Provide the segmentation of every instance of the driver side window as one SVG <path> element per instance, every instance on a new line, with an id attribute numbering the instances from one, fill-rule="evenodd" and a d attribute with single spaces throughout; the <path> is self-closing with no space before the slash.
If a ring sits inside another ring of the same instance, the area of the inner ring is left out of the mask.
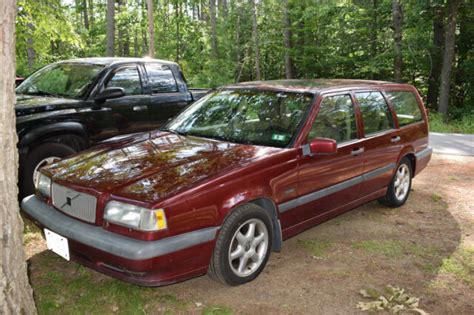
<path id="1" fill-rule="evenodd" d="M 119 87 L 124 89 L 125 95 L 138 95 L 143 94 L 140 76 L 137 67 L 133 66 L 134 67 L 128 67 L 120 69 L 114 73 L 114 74 L 109 80 L 106 84 L 105 88 L 114 87 Z"/>
<path id="2" fill-rule="evenodd" d="M 321 103 L 319 111 L 310 131 L 308 137 L 310 141 L 315 138 L 327 138 L 336 140 L 337 144 L 356 139 L 357 139 L 357 129 L 354 108 L 350 95 L 338 95 L 334 96 L 325 97 Z"/>

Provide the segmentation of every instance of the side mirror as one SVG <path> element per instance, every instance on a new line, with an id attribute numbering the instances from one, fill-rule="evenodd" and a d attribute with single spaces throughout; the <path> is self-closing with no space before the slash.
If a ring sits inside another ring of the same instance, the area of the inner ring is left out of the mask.
<path id="1" fill-rule="evenodd" d="M 337 145 L 335 139 L 317 138 L 310 142 L 309 147 L 311 155 L 325 155 L 336 154 L 337 152 Z"/>
<path id="2" fill-rule="evenodd" d="M 119 98 L 125 96 L 125 93 L 123 88 L 117 87 L 111 87 L 103 90 L 103 91 L 96 95 L 95 100 L 99 102 L 104 101 L 108 99 L 112 99 Z"/>

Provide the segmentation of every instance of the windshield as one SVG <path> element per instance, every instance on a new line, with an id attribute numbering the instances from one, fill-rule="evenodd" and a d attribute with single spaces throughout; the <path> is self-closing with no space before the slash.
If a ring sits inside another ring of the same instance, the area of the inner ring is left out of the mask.
<path id="1" fill-rule="evenodd" d="M 294 137 L 303 118 L 311 103 L 312 94 L 248 90 L 223 90 L 211 94 L 193 104 L 167 125 L 169 131 L 185 135 L 191 135 L 228 141 L 232 142 L 280 147 L 286 147 Z"/>
<path id="2" fill-rule="evenodd" d="M 19 85 L 16 90 L 17 94 L 37 95 L 48 96 L 57 96 L 69 98 L 81 98 L 88 90 L 98 73 L 105 67 L 101 65 L 74 63 L 60 63 L 47 66 L 36 72 Z"/>

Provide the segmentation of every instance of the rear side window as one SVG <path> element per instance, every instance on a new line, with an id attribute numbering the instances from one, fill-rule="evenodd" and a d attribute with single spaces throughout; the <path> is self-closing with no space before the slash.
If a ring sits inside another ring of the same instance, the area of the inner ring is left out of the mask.
<path id="1" fill-rule="evenodd" d="M 146 64 L 145 66 L 148 76 L 149 80 L 149 84 L 151 87 L 153 93 L 162 93 L 177 92 L 178 90 L 175 78 L 171 70 L 168 66 L 164 65 L 156 64 Z"/>
<path id="2" fill-rule="evenodd" d="M 356 93 L 356 98 L 359 104 L 362 117 L 364 125 L 364 129 L 365 135 L 369 135 L 375 133 L 391 129 L 393 128 L 392 116 L 388 106 L 384 98 L 380 92 L 371 91 L 373 92 L 368 92 Z"/>
<path id="3" fill-rule="evenodd" d="M 422 114 L 416 98 L 412 92 L 404 91 L 391 91 L 386 93 L 389 99 L 395 110 L 400 127 L 422 120 Z"/>
<path id="4" fill-rule="evenodd" d="M 327 138 L 336 140 L 337 143 L 341 143 L 352 140 L 357 138 L 357 129 L 354 109 L 350 95 L 338 95 L 324 98 L 321 103 L 319 111 L 308 136 L 309 140 L 316 138 Z"/>

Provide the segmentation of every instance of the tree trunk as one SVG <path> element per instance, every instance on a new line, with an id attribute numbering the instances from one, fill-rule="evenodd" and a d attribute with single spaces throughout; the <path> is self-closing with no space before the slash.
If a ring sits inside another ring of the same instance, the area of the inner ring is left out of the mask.
<path id="1" fill-rule="evenodd" d="M 222 16 L 225 17 L 227 16 L 228 11 L 228 7 L 227 0 L 218 0 L 219 11 Z"/>
<path id="2" fill-rule="evenodd" d="M 27 269 L 23 247 L 23 222 L 19 213 L 18 200 L 17 172 L 18 166 L 17 139 L 14 106 L 15 97 L 14 90 L 15 64 L 15 24 L 16 0 L 1 0 L 0 5 L 0 62 L 2 66 L 2 76 L 0 76 L 0 122 L 0 145 L 3 149 L 0 159 L 1 166 L 0 175 L 0 262 L 0 314 L 36 314 L 36 311 L 31 288 L 28 281 Z"/>
<path id="3" fill-rule="evenodd" d="M 84 26 L 88 31 L 89 29 L 89 21 L 88 8 L 88 4 L 87 0 L 83 0 L 82 11 L 83 9 Z"/>
<path id="4" fill-rule="evenodd" d="M 215 0 L 210 0 L 209 3 L 210 18 L 211 34 L 211 55 L 213 59 L 217 59 L 218 57 L 218 48 L 217 39 L 216 18 L 216 5 Z"/>
<path id="5" fill-rule="evenodd" d="M 450 86 L 452 66 L 455 49 L 455 41 L 456 21 L 459 4 L 461 0 L 449 0 L 448 3 L 448 16 L 445 39 L 445 44 L 443 56 L 443 62 L 441 75 L 440 94 L 439 100 L 438 111 L 446 117 L 448 110 L 449 102 Z"/>
<path id="6" fill-rule="evenodd" d="M 291 56 L 291 51 L 292 47 L 291 40 L 291 23 L 289 13 L 289 7 L 288 0 L 283 0 L 283 7 L 284 29 L 283 33 L 285 50 L 285 75 L 287 79 L 291 79 L 294 77 L 293 72 L 294 74 L 293 67 L 293 62 Z"/>
<path id="7" fill-rule="evenodd" d="M 392 0 L 392 16 L 393 20 L 394 40 L 394 82 L 402 82 L 402 70 L 403 66 L 402 53 L 402 28 L 403 18 L 402 7 L 399 0 Z"/>
<path id="8" fill-rule="evenodd" d="M 241 27 L 242 9 L 240 1 L 237 1 L 236 4 L 237 17 L 236 18 L 236 73 L 236 82 L 239 82 L 240 74 L 239 76 L 240 71 L 241 57 Z"/>
<path id="9" fill-rule="evenodd" d="M 89 18 L 89 27 L 92 28 L 94 24 L 94 5 L 93 1 L 95 0 L 88 0 L 88 4 L 89 14 L 88 12 Z"/>
<path id="10" fill-rule="evenodd" d="M 427 102 L 427 106 L 433 109 L 437 109 L 438 103 L 439 90 L 440 78 L 442 66 L 442 55 L 444 43 L 444 9 L 440 6 L 435 7 L 435 14 L 433 18 L 433 46 L 431 54 L 431 58 L 432 62 L 431 69 L 428 81 Z"/>
<path id="11" fill-rule="evenodd" d="M 115 0 L 107 0 L 107 45 L 106 52 L 107 56 L 111 56 L 112 57 L 114 56 L 115 36 L 115 23 L 114 19 L 115 11 Z"/>
<path id="12" fill-rule="evenodd" d="M 179 62 L 180 58 L 180 44 L 181 40 L 180 25 L 180 16 L 181 16 L 180 12 L 180 8 L 179 1 L 177 0 L 175 3 L 175 11 L 176 31 L 176 56 L 175 61 L 178 62 Z"/>
<path id="13" fill-rule="evenodd" d="M 261 79 L 260 66 L 260 62 L 259 41 L 259 35 L 257 17 L 257 9 L 255 0 L 250 0 L 252 7 L 252 26 L 253 41 L 255 60 L 255 77 L 256 81 Z"/>
<path id="14" fill-rule="evenodd" d="M 155 41 L 154 24 L 154 11 L 153 0 L 147 0 L 148 19 L 148 23 L 149 43 L 149 47 L 148 54 L 150 58 L 154 58 L 155 49 L 154 45 Z"/>
<path id="15" fill-rule="evenodd" d="M 34 48 L 34 42 L 33 38 L 34 32 L 34 26 L 32 23 L 28 23 L 27 26 L 29 30 L 29 35 L 27 38 L 27 52 L 28 68 L 31 72 L 33 70 L 36 57 L 36 52 Z"/>

